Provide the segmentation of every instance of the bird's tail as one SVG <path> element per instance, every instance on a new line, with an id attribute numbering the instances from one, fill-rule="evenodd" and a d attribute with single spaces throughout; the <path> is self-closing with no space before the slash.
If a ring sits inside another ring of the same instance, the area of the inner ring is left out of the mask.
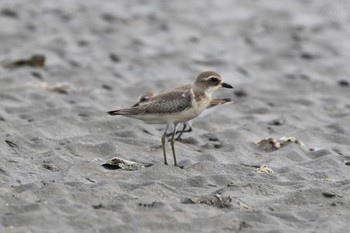
<path id="1" fill-rule="evenodd" d="M 110 115 L 123 115 L 120 110 L 115 110 L 111 111 L 108 111 L 107 114 Z"/>
<path id="2" fill-rule="evenodd" d="M 134 115 L 139 113 L 138 108 L 133 107 L 131 108 L 122 109 L 110 111 L 107 112 L 108 115 Z"/>

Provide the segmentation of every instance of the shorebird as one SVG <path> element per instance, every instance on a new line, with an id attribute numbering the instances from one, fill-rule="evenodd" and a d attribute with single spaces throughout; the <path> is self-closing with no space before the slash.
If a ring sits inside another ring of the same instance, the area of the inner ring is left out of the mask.
<path id="1" fill-rule="evenodd" d="M 200 115 L 210 104 L 212 95 L 219 87 L 229 88 L 233 88 L 232 86 L 224 82 L 220 74 L 213 71 L 206 71 L 199 74 L 194 83 L 168 90 L 151 97 L 146 101 L 134 105 L 128 108 L 110 111 L 106 112 L 110 115 L 121 115 L 127 117 L 138 119 L 150 124 L 166 124 L 165 130 L 161 139 L 164 159 L 164 164 L 168 165 L 167 161 L 165 143 L 166 134 L 169 127 L 172 123 L 174 125 L 172 135 L 170 141 L 174 162 L 174 166 L 178 166 L 177 163 L 174 144 L 174 139 L 178 125 L 193 119 Z"/>
<path id="2" fill-rule="evenodd" d="M 201 118 L 207 115 L 211 112 L 216 108 L 225 104 L 229 104 L 234 102 L 230 99 L 226 98 L 222 99 L 211 99 L 210 103 L 209 104 L 206 108 L 197 118 Z M 181 140 L 181 137 L 183 133 L 193 132 L 192 131 L 192 123 L 194 119 L 192 119 L 187 122 L 183 122 L 183 125 L 182 129 L 176 132 L 177 136 L 175 139 L 177 141 Z M 134 103 L 133 107 L 140 105 L 147 101 L 151 98 L 157 95 L 153 92 L 146 92 L 146 93 L 142 95 L 139 97 L 139 101 L 135 104 Z M 172 135 L 172 133 L 170 133 L 165 135 L 168 137 Z"/>

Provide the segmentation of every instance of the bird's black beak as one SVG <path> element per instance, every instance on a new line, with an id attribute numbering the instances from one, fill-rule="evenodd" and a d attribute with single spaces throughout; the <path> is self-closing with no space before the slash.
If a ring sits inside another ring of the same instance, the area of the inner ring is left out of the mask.
<path id="1" fill-rule="evenodd" d="M 231 85 L 224 82 L 221 84 L 222 87 L 227 88 L 233 88 Z"/>

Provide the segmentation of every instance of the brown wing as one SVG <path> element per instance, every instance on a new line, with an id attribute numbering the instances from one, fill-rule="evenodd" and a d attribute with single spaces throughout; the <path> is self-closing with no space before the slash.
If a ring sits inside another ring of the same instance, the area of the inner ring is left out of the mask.
<path id="1" fill-rule="evenodd" d="M 133 107 L 117 110 L 106 112 L 110 115 L 122 115 L 157 114 L 167 113 L 170 114 L 183 111 L 191 106 L 192 100 L 191 89 L 191 85 L 188 85 L 180 87 L 159 94 L 154 96 L 151 96 L 148 100 L 144 101 L 140 101 L 132 106 Z"/>
<path id="2" fill-rule="evenodd" d="M 190 107 L 192 102 L 191 92 L 189 88 L 189 90 L 178 89 L 174 89 L 174 90 L 168 92 L 162 93 L 148 100 L 144 105 L 140 106 L 140 107 L 144 109 L 143 114 L 160 114 L 167 113 L 171 114 L 173 113 L 180 112 Z"/>

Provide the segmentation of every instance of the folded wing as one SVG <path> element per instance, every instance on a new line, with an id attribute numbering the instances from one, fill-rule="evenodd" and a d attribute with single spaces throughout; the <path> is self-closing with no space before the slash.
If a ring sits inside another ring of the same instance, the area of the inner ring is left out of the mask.
<path id="1" fill-rule="evenodd" d="M 185 89 L 175 89 L 169 92 L 161 93 L 153 97 L 139 105 L 134 106 L 129 108 L 106 112 L 110 115 L 134 115 L 155 114 L 170 114 L 177 113 L 183 111 L 188 108 L 191 107 L 192 101 L 191 89 L 183 90 Z"/>

